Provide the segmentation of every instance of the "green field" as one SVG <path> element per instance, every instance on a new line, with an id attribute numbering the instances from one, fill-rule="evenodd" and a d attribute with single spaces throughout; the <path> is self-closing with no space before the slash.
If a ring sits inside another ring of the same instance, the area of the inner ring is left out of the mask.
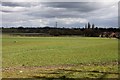
<path id="1" fill-rule="evenodd" d="M 106 73 L 107 71 L 108 73 L 109 74 L 105 76 L 108 77 L 117 77 L 118 75 L 117 63 L 116 62 L 118 59 L 118 40 L 116 39 L 102 38 L 81 37 L 31 37 L 3 36 L 2 41 L 2 57 L 3 73 L 3 77 L 39 77 L 52 78 L 50 77 L 58 78 L 62 76 L 69 78 L 83 78 L 87 77 L 89 78 L 93 77 L 94 78 L 98 77 L 103 76 L 105 77 L 102 72 Z M 75 72 L 71 73 L 73 74 L 68 73 L 73 71 L 71 70 L 79 70 Z M 84 74 L 82 73 L 80 72 L 84 72 Z M 98 70 L 98 74 L 97 72 Z"/>

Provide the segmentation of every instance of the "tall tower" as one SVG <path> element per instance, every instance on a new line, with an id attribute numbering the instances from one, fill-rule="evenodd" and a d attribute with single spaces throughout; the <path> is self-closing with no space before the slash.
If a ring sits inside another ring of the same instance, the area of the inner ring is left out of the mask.
<path id="1" fill-rule="evenodd" d="M 92 29 L 96 28 L 95 27 L 94 23 L 93 25 L 92 23 Z"/>
<path id="2" fill-rule="evenodd" d="M 57 29 L 57 23 L 56 21 L 55 26 Z"/>

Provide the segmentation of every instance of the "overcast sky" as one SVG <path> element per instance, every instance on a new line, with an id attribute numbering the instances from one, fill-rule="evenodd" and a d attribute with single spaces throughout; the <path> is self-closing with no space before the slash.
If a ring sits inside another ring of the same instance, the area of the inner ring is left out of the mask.
<path id="1" fill-rule="evenodd" d="M 99 27 L 118 27 L 118 2 L 2 2 L 2 9 L 0 10 L 2 15 L 2 26 L 5 27 L 17 27 L 21 26 L 28 27 L 40 27 L 49 26 L 53 27 L 55 26 L 55 22 L 58 22 L 58 27 L 84 27 L 85 24 L 89 22 L 94 24 Z"/>

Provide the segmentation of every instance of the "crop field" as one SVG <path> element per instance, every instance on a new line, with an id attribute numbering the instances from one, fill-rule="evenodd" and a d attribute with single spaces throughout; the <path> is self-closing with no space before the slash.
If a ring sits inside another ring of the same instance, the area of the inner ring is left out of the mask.
<path id="1" fill-rule="evenodd" d="M 118 57 L 118 39 L 102 38 L 82 37 L 29 37 L 11 36 L 3 36 L 2 41 L 2 63 L 3 71 L 2 69 L 3 77 L 4 78 L 117 78 L 118 76 L 118 61 L 117 63 Z"/>

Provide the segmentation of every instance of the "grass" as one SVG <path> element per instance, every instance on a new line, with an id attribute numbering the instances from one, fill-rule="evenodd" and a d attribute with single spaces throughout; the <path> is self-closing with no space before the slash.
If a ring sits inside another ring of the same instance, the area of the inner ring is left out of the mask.
<path id="1" fill-rule="evenodd" d="M 118 45 L 118 41 L 117 39 L 99 38 L 81 37 L 29 37 L 3 36 L 3 41 L 2 47 L 3 45 L 2 52 L 2 59 L 3 67 L 4 69 L 8 67 L 18 67 L 22 66 L 26 67 L 41 66 L 61 65 L 72 64 L 76 65 L 81 64 L 88 64 L 97 63 L 101 63 L 105 62 L 106 63 L 110 62 L 115 61 L 118 59 L 118 48 L 117 43 Z M 10 76 L 9 72 L 4 72 L 3 76 L 5 77 Z M 75 75 L 77 76 L 81 75 L 76 72 Z M 95 66 L 94 65 L 94 69 L 98 68 Z M 115 68 L 117 72 L 117 65 Z M 78 69 L 75 67 L 70 67 L 76 69 Z M 88 66 L 83 66 L 86 68 Z M 90 67 L 89 65 L 89 68 L 93 68 L 93 67 Z M 17 73 L 13 73 L 14 75 Z M 74 76 L 73 74 L 70 76 Z M 16 72 L 16 71 L 17 70 L 13 71 Z M 112 67 L 114 66 L 109 66 Z M 110 63 L 109 65 L 111 65 Z M 84 70 L 83 68 L 82 70 Z M 86 70 L 88 70 L 87 68 Z M 103 70 L 102 68 L 101 70 Z"/>

